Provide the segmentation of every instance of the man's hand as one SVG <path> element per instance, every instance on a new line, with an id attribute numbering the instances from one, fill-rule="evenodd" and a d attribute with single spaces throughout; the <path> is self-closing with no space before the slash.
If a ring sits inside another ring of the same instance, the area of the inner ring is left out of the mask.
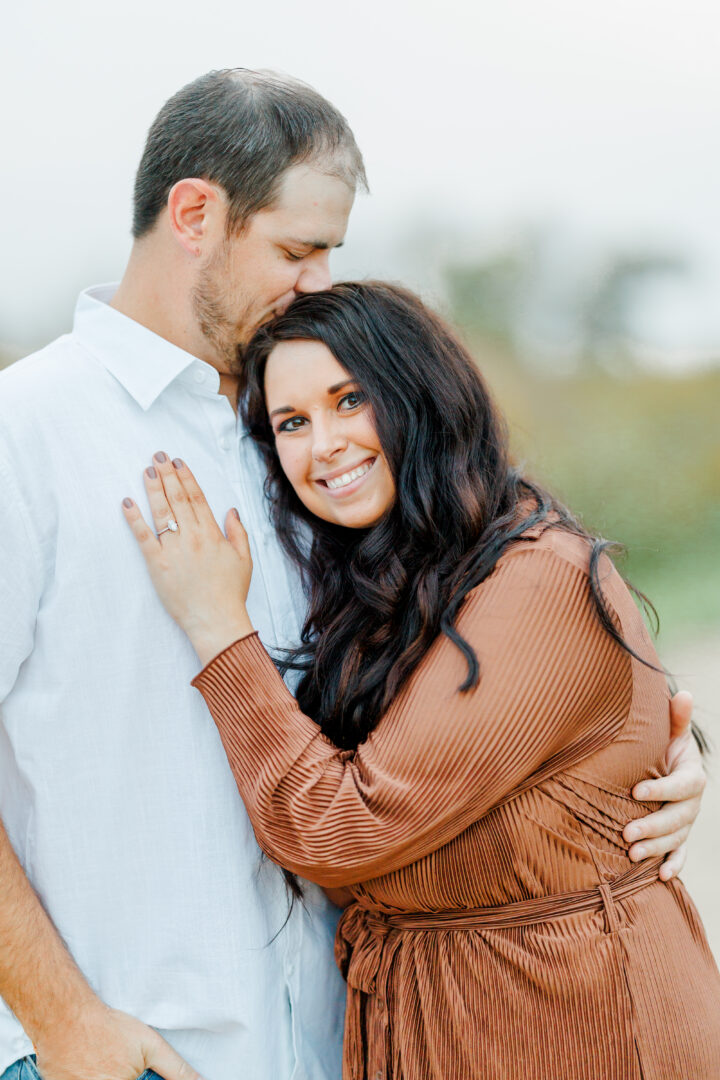
<path id="1" fill-rule="evenodd" d="M 151 1069 L 166 1080 L 201 1080 L 197 1073 L 183 1060 L 155 1030 L 125 1013 L 107 1008 L 98 998 L 97 1003 L 83 1010 L 74 1023 L 65 1024 L 40 1036 L 36 1041 L 37 1067 L 44 1080 L 137 1080 L 145 1070 Z"/>
<path id="2" fill-rule="evenodd" d="M 0 821 L 0 995 L 15 1014 L 36 1049 L 38 1068 L 44 1080 L 136 1080 L 149 1068 L 166 1080 L 201 1080 L 197 1073 L 151 1028 L 127 1014 L 108 1008 L 94 993 L 67 950 L 56 929 L 31 886 Z"/>
<path id="3" fill-rule="evenodd" d="M 628 824 L 622 834 L 631 845 L 629 855 L 633 862 L 670 852 L 660 869 L 661 880 L 668 880 L 679 873 L 685 862 L 687 837 L 699 811 L 706 778 L 700 753 L 691 732 L 692 695 L 684 691 L 675 695 L 670 704 L 671 739 L 666 754 L 666 761 L 669 771 L 668 776 L 653 780 L 643 780 L 633 788 L 633 797 L 637 800 L 660 801 L 666 804 L 658 811 Z"/>

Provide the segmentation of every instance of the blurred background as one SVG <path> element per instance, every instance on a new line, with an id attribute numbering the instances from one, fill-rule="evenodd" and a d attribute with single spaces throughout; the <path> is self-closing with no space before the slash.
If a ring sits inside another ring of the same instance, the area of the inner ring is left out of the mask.
<path id="1" fill-rule="evenodd" d="M 185 83 L 211 67 L 268 67 L 288 71 L 315 85 L 347 114 L 365 156 L 372 194 L 357 201 L 345 248 L 334 256 L 335 277 L 388 277 L 416 287 L 458 325 L 507 412 L 517 456 L 531 472 L 559 492 L 593 529 L 628 546 L 623 571 L 652 598 L 661 616 L 659 651 L 680 686 L 696 692 L 696 717 L 716 744 L 720 735 L 720 145 L 718 133 L 720 10 L 712 0 L 543 0 L 381 2 L 253 5 L 222 0 L 127 0 L 115 7 L 82 0 L 56 3 L 27 0 L 4 10 L 1 60 L 3 249 L 0 264 L 0 364 L 8 364 L 70 328 L 76 293 L 88 284 L 118 279 L 128 253 L 132 180 L 148 126 L 164 100 Z M 715 857 L 714 828 L 720 821 L 720 790 L 713 774 L 685 875 L 720 956 L 720 867 Z"/>

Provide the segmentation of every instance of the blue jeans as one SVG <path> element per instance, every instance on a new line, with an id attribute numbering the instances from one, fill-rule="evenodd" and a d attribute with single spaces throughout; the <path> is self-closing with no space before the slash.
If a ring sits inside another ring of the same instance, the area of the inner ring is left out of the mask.
<path id="1" fill-rule="evenodd" d="M 31 1055 L 14 1063 L 0 1076 L 0 1080 L 42 1080 L 41 1075 L 38 1071 L 35 1062 L 35 1055 Z M 145 1070 L 137 1080 L 162 1080 L 159 1076 L 151 1070 Z"/>

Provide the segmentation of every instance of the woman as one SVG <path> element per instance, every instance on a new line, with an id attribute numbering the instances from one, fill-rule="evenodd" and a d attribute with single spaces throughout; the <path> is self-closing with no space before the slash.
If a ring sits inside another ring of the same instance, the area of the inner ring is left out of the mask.
<path id="1" fill-rule="evenodd" d="M 246 420 L 266 459 L 275 525 L 309 585 L 309 610 L 301 648 L 284 662 L 302 672 L 295 701 L 258 640 L 244 606 L 252 565 L 238 518 L 228 515 L 225 541 L 186 465 L 166 463 L 148 487 L 159 542 L 133 505 L 125 510 L 159 593 L 207 665 L 195 681 L 213 714 L 261 847 L 282 866 L 332 889 L 346 887 L 351 901 L 338 926 L 337 957 L 348 982 L 344 1077 L 576 1080 L 718 1077 L 720 1070 L 720 979 L 695 911 L 681 883 L 660 881 L 657 859 L 634 866 L 628 859 L 621 828 L 638 810 L 628 791 L 638 776 L 660 775 L 667 736 L 667 685 L 637 609 L 599 541 L 589 537 L 565 508 L 510 467 L 504 432 L 479 374 L 448 328 L 407 292 L 380 284 L 348 284 L 298 300 L 251 342 L 247 357 Z"/>

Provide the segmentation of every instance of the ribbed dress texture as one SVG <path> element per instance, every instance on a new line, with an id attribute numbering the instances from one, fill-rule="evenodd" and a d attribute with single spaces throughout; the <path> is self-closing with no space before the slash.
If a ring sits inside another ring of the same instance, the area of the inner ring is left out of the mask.
<path id="1" fill-rule="evenodd" d="M 621 833 L 627 822 L 649 811 L 629 795 L 639 778 L 662 775 L 669 734 L 666 678 L 630 657 L 600 626 L 589 596 L 587 542 L 557 529 L 531 534 L 502 557 L 492 575 L 469 594 L 457 625 L 478 654 L 482 676 L 476 689 L 459 693 L 468 666 L 451 641 L 439 637 L 367 740 L 355 751 L 340 751 L 302 713 L 255 634 L 236 643 L 209 664 L 194 681 L 211 709 L 259 843 L 274 861 L 326 887 L 349 886 L 354 898 L 340 920 L 335 952 L 348 984 L 343 1078 L 351 1080 L 720 1080 L 720 978 L 696 911 L 681 882 L 661 883 L 657 863 L 631 864 Z M 625 640 L 640 654 L 658 663 L 638 610 L 610 561 L 602 565 L 603 592 Z"/>

